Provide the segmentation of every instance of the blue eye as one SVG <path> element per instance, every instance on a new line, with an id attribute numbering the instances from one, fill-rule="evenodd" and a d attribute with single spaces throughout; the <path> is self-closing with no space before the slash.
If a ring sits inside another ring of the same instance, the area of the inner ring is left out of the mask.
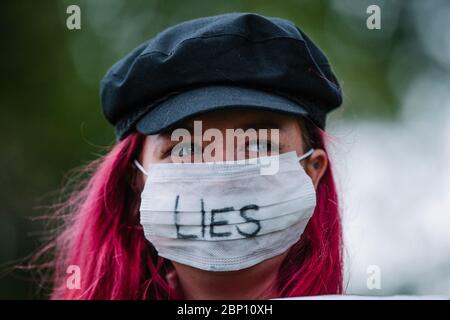
<path id="1" fill-rule="evenodd" d="M 262 152 L 266 153 L 272 151 L 274 148 L 274 143 L 270 141 L 266 140 L 255 140 L 250 142 L 249 143 L 247 149 L 251 152 Z"/>
<path id="2" fill-rule="evenodd" d="M 189 143 L 185 143 L 183 144 L 179 144 L 175 146 L 172 150 L 172 154 L 181 157 L 191 156 L 197 153 L 201 152 L 201 147 L 198 145 L 193 143 L 187 144 Z"/>

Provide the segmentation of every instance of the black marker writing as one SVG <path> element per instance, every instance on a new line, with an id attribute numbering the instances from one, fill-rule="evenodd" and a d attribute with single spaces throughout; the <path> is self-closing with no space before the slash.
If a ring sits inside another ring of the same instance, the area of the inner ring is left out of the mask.
<path id="1" fill-rule="evenodd" d="M 215 232 L 214 227 L 230 225 L 227 220 L 216 220 L 216 215 L 220 213 L 230 212 L 235 211 L 234 207 L 226 207 L 218 209 L 212 209 L 210 212 L 210 223 L 206 226 L 206 214 L 204 200 L 200 198 L 201 212 L 201 234 L 184 234 L 180 232 L 181 225 L 180 225 L 178 208 L 180 197 L 178 194 L 175 199 L 174 216 L 174 223 L 176 227 L 177 239 L 187 239 L 194 240 L 200 238 L 205 238 L 205 231 L 208 226 L 210 238 L 226 238 L 231 236 L 233 232 Z M 252 232 L 244 232 L 237 224 L 235 227 L 237 232 L 242 236 L 248 238 L 256 236 L 260 232 L 261 228 L 260 220 L 247 216 L 247 211 L 252 210 L 257 211 L 259 210 L 259 206 L 255 204 L 250 204 L 239 209 L 240 215 L 245 221 L 245 223 L 251 223 L 255 225 L 255 230 Z"/>
<path id="2" fill-rule="evenodd" d="M 195 235 L 185 235 L 180 233 L 180 226 L 178 223 L 178 209 L 179 195 L 177 195 L 176 198 L 175 202 L 174 215 L 174 220 L 176 228 L 177 234 L 177 238 L 180 239 L 195 239 L 198 237 Z"/>
<path id="3" fill-rule="evenodd" d="M 204 239 L 205 233 L 205 217 L 204 202 L 202 198 L 201 201 L 201 207 L 202 221 L 201 220 L 202 227 L 202 236 Z"/>
<path id="4" fill-rule="evenodd" d="M 212 209 L 211 212 L 210 236 L 211 238 L 216 237 L 229 237 L 231 234 L 231 232 L 226 232 L 218 233 L 214 232 L 214 226 L 228 225 L 228 221 L 226 220 L 216 221 L 214 220 L 216 212 L 217 213 L 221 213 L 225 212 L 234 211 L 234 207 L 224 207 L 226 208 L 216 209 Z"/>
<path id="5" fill-rule="evenodd" d="M 240 235 L 242 235 L 246 237 L 253 237 L 257 235 L 261 228 L 261 225 L 259 220 L 251 218 L 246 215 L 246 211 L 251 210 L 259 210 L 259 206 L 252 204 L 254 205 L 247 205 L 241 208 L 240 210 L 240 214 L 246 221 L 247 222 L 255 223 L 256 227 L 255 231 L 251 233 L 247 233 L 240 230 L 238 226 L 236 226 L 236 229 Z"/>

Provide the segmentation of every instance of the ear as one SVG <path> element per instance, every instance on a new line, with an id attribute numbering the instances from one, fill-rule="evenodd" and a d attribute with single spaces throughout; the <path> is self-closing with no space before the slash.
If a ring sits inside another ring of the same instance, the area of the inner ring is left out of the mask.
<path id="1" fill-rule="evenodd" d="M 313 153 L 309 158 L 304 160 L 304 166 L 306 173 L 311 177 L 315 190 L 317 187 L 328 166 L 328 159 L 327 155 L 325 151 L 321 149 L 316 149 Z"/>

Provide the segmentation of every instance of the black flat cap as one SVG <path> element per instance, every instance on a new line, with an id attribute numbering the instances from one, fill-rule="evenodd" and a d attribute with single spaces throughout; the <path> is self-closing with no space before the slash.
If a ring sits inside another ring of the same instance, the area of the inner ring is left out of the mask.
<path id="1" fill-rule="evenodd" d="M 135 49 L 125 57 L 112 66 L 101 81 L 101 98 L 104 115 L 115 128 L 118 141 L 134 130 L 147 134 L 155 134 L 193 115 L 211 110 L 227 108 L 249 108 L 270 110 L 305 116 L 324 130 L 327 113 L 342 104 L 342 91 L 325 55 L 292 21 L 250 13 L 230 13 L 187 21 L 168 28 Z"/>

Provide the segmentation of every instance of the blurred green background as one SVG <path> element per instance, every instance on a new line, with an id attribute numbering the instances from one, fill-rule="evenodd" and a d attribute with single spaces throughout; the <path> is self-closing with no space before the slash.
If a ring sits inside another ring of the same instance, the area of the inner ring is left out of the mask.
<path id="1" fill-rule="evenodd" d="M 417 75 L 431 68 L 448 73 L 450 64 L 447 57 L 450 46 L 446 31 L 445 41 L 439 38 L 439 28 L 450 28 L 449 24 L 430 30 L 434 16 L 442 10 L 448 13 L 448 1 L 418 1 L 300 0 L 266 1 L 257 0 L 195 1 L 154 0 L 140 1 L 111 0 L 59 1 L 2 1 L 0 16 L 2 39 L 0 114 L 1 141 L 0 166 L 0 298 L 43 298 L 43 293 L 36 293 L 36 285 L 27 271 L 9 271 L 12 265 L 18 264 L 38 247 L 45 235 L 43 222 L 32 219 L 47 212 L 39 207 L 53 203 L 55 191 L 62 187 L 65 173 L 98 157 L 103 147 L 115 143 L 113 131 L 102 116 L 99 97 L 99 81 L 112 64 L 139 44 L 169 26 L 181 21 L 202 16 L 238 11 L 249 11 L 293 20 L 326 52 L 341 82 L 345 95 L 345 106 L 331 117 L 349 122 L 370 121 L 394 121 L 398 118 L 403 95 Z M 66 7 L 76 3 L 81 9 L 81 30 L 67 30 L 66 25 Z M 381 7 L 381 30 L 368 30 L 366 26 L 366 9 L 372 3 Z M 435 43 L 426 37 L 438 37 Z M 430 35 L 424 33 L 424 27 Z"/>

